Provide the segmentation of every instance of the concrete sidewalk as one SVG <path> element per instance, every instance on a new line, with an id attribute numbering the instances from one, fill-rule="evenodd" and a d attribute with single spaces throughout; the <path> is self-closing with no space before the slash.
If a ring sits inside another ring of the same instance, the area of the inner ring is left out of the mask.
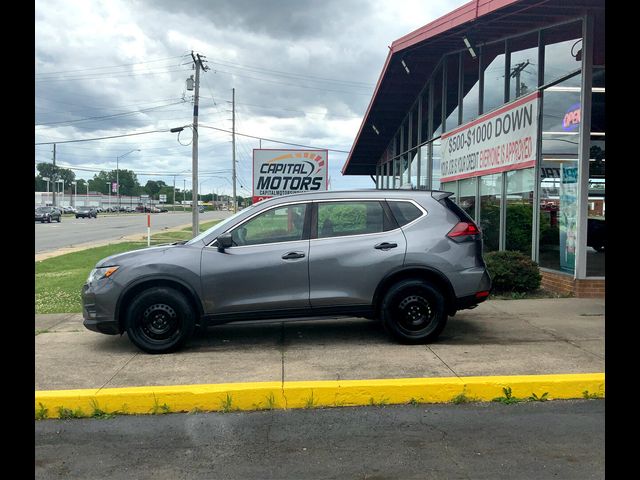
<path id="1" fill-rule="evenodd" d="M 482 376 L 537 375 L 604 372 L 604 305 L 604 299 L 563 298 L 526 300 L 489 300 L 473 310 L 462 311 L 450 320 L 439 340 L 429 345 L 408 346 L 394 343 L 376 322 L 358 319 L 334 319 L 222 325 L 196 335 L 182 351 L 173 354 L 149 355 L 138 351 L 126 337 L 101 335 L 84 329 L 81 314 L 37 315 L 35 321 L 35 389 L 39 391 L 154 386 L 303 381 L 471 377 Z"/>

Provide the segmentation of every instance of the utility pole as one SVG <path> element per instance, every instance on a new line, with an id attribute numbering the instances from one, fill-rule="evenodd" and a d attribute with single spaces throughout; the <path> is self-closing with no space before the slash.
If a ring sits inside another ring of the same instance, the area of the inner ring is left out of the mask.
<path id="1" fill-rule="evenodd" d="M 52 188 L 53 195 L 53 199 L 52 206 L 56 207 L 56 194 L 57 184 L 56 163 L 56 145 L 54 142 L 53 147 L 53 167 L 52 176 L 51 180 L 53 184 L 53 190 Z"/>
<path id="2" fill-rule="evenodd" d="M 233 210 L 235 214 L 237 211 L 236 188 L 236 159 L 235 136 L 235 88 L 232 89 L 232 157 L 233 167 L 232 171 L 233 185 Z"/>
<path id="3" fill-rule="evenodd" d="M 173 206 L 173 210 L 175 213 L 175 189 L 176 177 L 174 174 L 173 179 L 173 203 L 172 201 Z"/>
<path id="4" fill-rule="evenodd" d="M 199 212 L 197 203 L 198 193 L 197 191 L 198 187 L 198 117 L 199 93 L 200 69 L 207 71 L 208 67 L 204 66 L 202 59 L 207 57 L 196 54 L 194 54 L 192 50 L 191 54 L 195 67 L 195 80 L 193 120 L 192 161 L 192 233 L 195 238 L 199 233 Z M 197 204 L 193 204 L 194 198 Z"/>
<path id="5" fill-rule="evenodd" d="M 183 213 L 186 209 L 186 179 L 183 179 Z"/>

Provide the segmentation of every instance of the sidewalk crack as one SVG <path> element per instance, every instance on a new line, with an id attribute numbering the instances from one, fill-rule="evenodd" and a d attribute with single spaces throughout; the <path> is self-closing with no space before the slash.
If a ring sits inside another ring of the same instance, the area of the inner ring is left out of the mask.
<path id="1" fill-rule="evenodd" d="M 460 377 L 444 360 L 428 345 L 426 345 L 426 348 L 432 353 L 449 369 L 456 377 L 460 379 Z"/>
<path id="2" fill-rule="evenodd" d="M 138 356 L 139 352 L 137 352 L 123 364 L 109 379 L 109 380 L 104 383 L 96 392 L 97 395 L 107 384 L 108 384 L 112 381 L 114 377 L 123 370 L 132 360 Z"/>

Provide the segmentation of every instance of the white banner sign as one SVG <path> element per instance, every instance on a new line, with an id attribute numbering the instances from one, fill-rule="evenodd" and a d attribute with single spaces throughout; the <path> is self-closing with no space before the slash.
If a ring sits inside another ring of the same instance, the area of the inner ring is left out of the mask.
<path id="1" fill-rule="evenodd" d="M 442 135 L 441 183 L 471 177 L 530 167 L 534 165 L 537 153 L 538 113 L 538 91 L 481 117 Z"/>
<path id="2" fill-rule="evenodd" d="M 327 190 L 328 182 L 328 150 L 285 150 L 253 149 L 253 199 L 254 203 L 261 200 L 275 196 L 306 192 L 323 191 Z"/>

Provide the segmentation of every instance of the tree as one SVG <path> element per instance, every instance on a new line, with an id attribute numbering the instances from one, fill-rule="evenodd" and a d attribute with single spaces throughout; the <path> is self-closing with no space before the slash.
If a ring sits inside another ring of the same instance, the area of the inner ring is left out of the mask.
<path id="1" fill-rule="evenodd" d="M 64 180 L 65 188 L 67 188 L 75 179 L 75 174 L 72 170 L 56 166 L 55 169 L 52 163 L 41 162 L 36 165 L 38 172 L 35 185 L 36 190 L 43 191 L 46 189 L 46 182 L 43 178 L 49 178 L 49 190 L 53 191 L 53 183 L 57 180 Z"/>

